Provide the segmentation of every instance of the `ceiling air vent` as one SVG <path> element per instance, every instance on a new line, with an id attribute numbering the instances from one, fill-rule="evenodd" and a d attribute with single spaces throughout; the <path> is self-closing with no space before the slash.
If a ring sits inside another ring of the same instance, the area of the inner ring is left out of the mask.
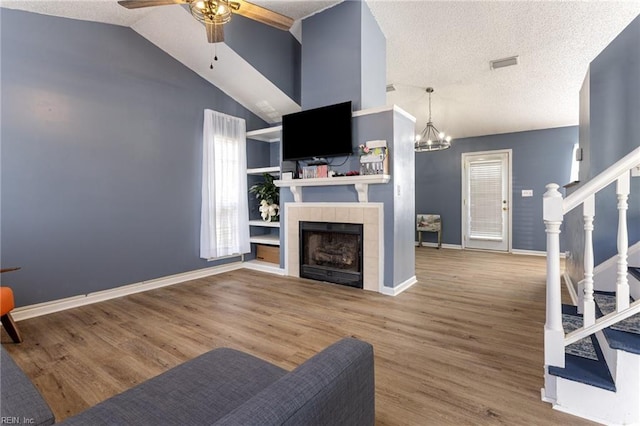
<path id="1" fill-rule="evenodd" d="M 386 87 L 386 92 L 391 92 L 396 90 L 395 86 L 393 85 L 395 84 L 388 84 Z"/>
<path id="2" fill-rule="evenodd" d="M 495 69 L 502 68 L 510 66 L 513 66 L 518 64 L 518 56 L 514 56 L 512 57 L 511 57 L 495 60 L 490 61 L 490 69 Z"/>

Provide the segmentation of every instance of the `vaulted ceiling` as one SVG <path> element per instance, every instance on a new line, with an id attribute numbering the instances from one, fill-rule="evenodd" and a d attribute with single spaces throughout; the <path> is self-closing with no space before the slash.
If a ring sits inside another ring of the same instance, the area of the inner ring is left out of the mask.
<path id="1" fill-rule="evenodd" d="M 455 138 L 574 125 L 578 124 L 579 91 L 590 62 L 640 13 L 640 1 L 411 1 L 367 0 L 368 4 L 387 39 L 387 82 L 396 89 L 387 93 L 387 103 L 398 105 L 417 118 L 417 132 L 425 126 L 428 113 L 428 96 L 425 90 L 428 85 L 435 88 L 432 98 L 433 120 L 438 127 Z M 41 1 L 3 0 L 2 6 L 58 16 L 129 26 L 269 122 L 278 121 L 279 115 L 299 110 L 298 106 L 257 71 L 243 68 L 248 74 L 241 84 L 231 77 L 245 64 L 224 46 L 219 47 L 229 60 L 220 62 L 217 73 L 209 73 L 207 61 L 202 61 L 202 51 L 209 51 L 201 26 L 179 5 L 130 10 L 120 7 L 115 0 Z M 287 1 L 253 0 L 255 3 L 296 19 L 292 32 L 300 39 L 300 20 L 335 4 L 340 1 Z M 488 61 L 517 55 L 519 63 L 513 67 L 491 70 Z M 277 113 L 268 113 L 259 107 L 266 101 Z"/>

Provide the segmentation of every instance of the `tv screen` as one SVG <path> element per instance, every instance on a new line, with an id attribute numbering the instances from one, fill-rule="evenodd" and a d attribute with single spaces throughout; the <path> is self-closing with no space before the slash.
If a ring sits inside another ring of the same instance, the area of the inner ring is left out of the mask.
<path id="1" fill-rule="evenodd" d="M 283 116 L 282 123 L 282 146 L 283 160 L 287 161 L 348 155 L 352 153 L 352 110 L 351 101 L 304 111 Z"/>

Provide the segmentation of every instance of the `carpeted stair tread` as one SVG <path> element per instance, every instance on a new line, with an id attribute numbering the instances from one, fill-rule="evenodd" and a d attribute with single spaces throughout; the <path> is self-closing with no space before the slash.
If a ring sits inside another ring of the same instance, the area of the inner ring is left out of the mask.
<path id="1" fill-rule="evenodd" d="M 640 354 L 640 315 L 635 315 L 631 317 L 603 330 L 603 332 L 611 348 L 617 349 L 636 354 Z M 596 314 L 598 318 L 615 311 L 615 292 L 594 291 L 594 297 L 596 304 Z"/>
<path id="2" fill-rule="evenodd" d="M 596 338 L 592 335 L 576 343 L 565 348 L 565 368 L 549 366 L 548 370 L 550 374 L 567 379 L 601 388 L 607 390 L 615 392 L 616 388 Z M 563 325 L 566 333 L 582 326 L 582 315 L 577 313 L 577 307 L 569 305 L 562 305 L 563 321 Z M 582 344 L 576 348 L 570 348 L 578 343 Z"/>
<path id="3" fill-rule="evenodd" d="M 628 269 L 629 275 L 630 273 L 633 277 L 639 281 L 640 281 L 640 267 L 633 266 L 629 266 Z"/>

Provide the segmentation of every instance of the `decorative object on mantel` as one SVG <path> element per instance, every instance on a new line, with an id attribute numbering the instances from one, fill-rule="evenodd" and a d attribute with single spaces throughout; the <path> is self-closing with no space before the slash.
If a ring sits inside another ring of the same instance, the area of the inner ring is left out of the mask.
<path id="1" fill-rule="evenodd" d="M 274 177 L 268 173 L 263 173 L 264 181 L 253 185 L 249 190 L 250 193 L 256 194 L 256 198 L 260 200 L 260 205 L 259 209 L 262 219 L 267 222 L 274 222 L 279 221 L 279 189 L 274 183 Z"/>
<path id="2" fill-rule="evenodd" d="M 359 145 L 360 163 L 360 175 L 377 175 L 388 174 L 388 152 L 386 140 L 376 140 L 372 141 L 368 141 L 364 144 Z"/>
<path id="3" fill-rule="evenodd" d="M 426 90 L 429 95 L 429 116 L 427 124 L 421 135 L 416 138 L 415 147 L 415 152 L 425 152 L 442 150 L 450 148 L 451 144 L 451 136 L 447 136 L 444 132 L 441 132 L 433 125 L 431 113 L 431 95 L 434 91 L 433 87 L 428 87 Z"/>

